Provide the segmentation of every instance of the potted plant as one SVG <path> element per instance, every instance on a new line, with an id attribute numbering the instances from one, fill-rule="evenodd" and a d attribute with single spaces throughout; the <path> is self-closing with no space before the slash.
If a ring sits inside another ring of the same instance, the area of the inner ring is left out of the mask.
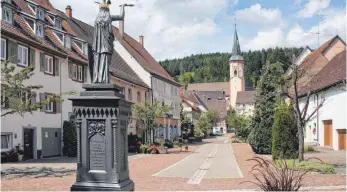
<path id="1" fill-rule="evenodd" d="M 24 153 L 24 151 L 20 143 L 19 143 L 17 147 L 16 145 L 16 151 L 18 155 L 18 161 L 23 161 Z"/>

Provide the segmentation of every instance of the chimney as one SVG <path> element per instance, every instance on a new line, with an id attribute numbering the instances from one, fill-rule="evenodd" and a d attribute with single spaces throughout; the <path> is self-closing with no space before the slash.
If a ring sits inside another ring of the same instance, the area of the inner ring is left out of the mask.
<path id="1" fill-rule="evenodd" d="M 139 42 L 143 47 L 144 45 L 144 36 L 142 35 L 140 36 L 139 37 Z"/>
<path id="2" fill-rule="evenodd" d="M 122 21 L 119 21 L 119 32 L 122 37 L 123 37 L 124 33 L 124 20 L 120 20 Z"/>
<path id="3" fill-rule="evenodd" d="M 70 18 L 72 18 L 72 10 L 70 5 L 67 5 L 66 9 L 66 13 L 65 14 Z"/>

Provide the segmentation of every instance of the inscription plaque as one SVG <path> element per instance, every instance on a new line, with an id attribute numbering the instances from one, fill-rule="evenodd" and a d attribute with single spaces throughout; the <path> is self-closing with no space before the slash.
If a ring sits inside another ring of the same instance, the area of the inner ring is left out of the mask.
<path id="1" fill-rule="evenodd" d="M 97 133 L 90 138 L 90 170 L 106 170 L 106 164 L 105 160 L 106 156 L 105 149 L 106 145 L 105 144 L 105 138 L 99 134 Z"/>

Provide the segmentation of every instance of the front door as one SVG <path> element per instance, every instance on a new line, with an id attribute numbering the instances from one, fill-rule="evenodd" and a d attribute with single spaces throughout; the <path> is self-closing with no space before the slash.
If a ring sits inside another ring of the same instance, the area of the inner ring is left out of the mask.
<path id="1" fill-rule="evenodd" d="M 332 147 L 330 146 L 332 146 L 332 120 L 327 120 L 323 122 L 324 124 L 324 146 Z"/>
<path id="2" fill-rule="evenodd" d="M 60 156 L 61 154 L 61 129 L 59 128 L 42 128 L 42 155 L 43 157 L 47 157 Z"/>
<path id="3" fill-rule="evenodd" d="M 33 129 L 24 129 L 24 158 L 25 160 L 32 159 L 33 159 Z"/>
<path id="4" fill-rule="evenodd" d="M 338 150 L 345 150 L 346 148 L 346 129 L 341 129 L 337 130 L 338 132 Z"/>

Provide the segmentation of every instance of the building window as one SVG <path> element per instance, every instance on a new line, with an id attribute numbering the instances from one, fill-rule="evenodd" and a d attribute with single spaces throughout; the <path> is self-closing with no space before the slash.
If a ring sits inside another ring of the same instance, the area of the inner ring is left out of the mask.
<path id="1" fill-rule="evenodd" d="M 2 10 L 2 19 L 7 22 L 11 24 L 12 24 L 12 11 L 10 9 L 3 7 Z"/>
<path id="2" fill-rule="evenodd" d="M 17 55 L 18 61 L 18 65 L 26 67 L 28 66 L 28 48 L 20 45 L 18 45 L 18 57 Z"/>
<path id="3" fill-rule="evenodd" d="M 52 15 L 48 15 L 49 17 L 52 21 L 53 22 L 55 22 L 55 17 Z"/>
<path id="4" fill-rule="evenodd" d="M 45 107 L 45 111 L 48 112 L 53 112 L 53 107 L 54 103 L 52 102 L 48 103 L 47 103 Z M 46 99 L 50 96 L 47 94 L 46 94 L 45 99 L 48 100 Z"/>
<path id="5" fill-rule="evenodd" d="M 71 38 L 69 36 L 65 36 L 64 39 L 64 45 L 67 49 L 71 50 Z"/>
<path id="6" fill-rule="evenodd" d="M 29 4 L 29 6 L 32 10 L 35 14 L 36 13 L 36 9 L 37 10 L 35 5 Z"/>
<path id="7" fill-rule="evenodd" d="M 44 11 L 40 9 L 38 9 L 37 12 L 37 18 L 41 19 L 39 20 L 44 20 Z"/>
<path id="8" fill-rule="evenodd" d="M 2 132 L 1 137 L 1 151 L 5 151 L 13 149 L 12 148 L 11 144 L 12 142 L 12 134 L 3 134 Z"/>
<path id="9" fill-rule="evenodd" d="M 77 80 L 78 72 L 77 65 L 75 64 L 73 64 L 73 80 Z"/>
<path id="10" fill-rule="evenodd" d="M 166 92 L 166 84 L 167 83 L 163 82 L 163 90 L 165 94 Z"/>
<path id="11" fill-rule="evenodd" d="M 53 57 L 46 55 L 45 56 L 45 64 L 44 62 L 45 66 L 45 73 L 51 74 L 55 73 L 54 72 Z"/>
<path id="12" fill-rule="evenodd" d="M 43 25 L 42 24 L 38 24 L 37 27 L 37 34 L 39 37 L 43 37 L 43 33 L 44 35 L 43 30 Z"/>
<path id="13" fill-rule="evenodd" d="M 23 104 L 30 104 L 31 102 L 31 96 L 30 91 L 21 90 L 19 94 L 19 98 L 20 98 Z"/>
<path id="14" fill-rule="evenodd" d="M 153 86 L 156 90 L 157 86 L 157 80 L 155 79 L 153 79 Z"/>
<path id="15" fill-rule="evenodd" d="M 82 66 L 78 66 L 78 81 L 82 81 L 83 79 L 83 67 Z"/>
<path id="16" fill-rule="evenodd" d="M 130 87 L 128 90 L 128 100 L 130 100 L 131 102 L 132 98 L 132 89 Z"/>
<path id="17" fill-rule="evenodd" d="M 61 29 L 61 20 L 57 19 L 55 19 L 55 24 L 57 29 Z"/>
<path id="18" fill-rule="evenodd" d="M 32 30 L 35 32 L 35 28 L 36 30 L 35 25 L 35 21 L 31 19 L 27 18 L 25 18 L 25 20 Z"/>
<path id="19" fill-rule="evenodd" d="M 88 49 L 87 44 L 82 42 L 74 41 L 77 46 L 81 51 L 83 54 L 87 55 L 88 51 Z"/>
<path id="20" fill-rule="evenodd" d="M 1 59 L 6 59 L 6 40 L 5 39 L 1 39 Z"/>
<path id="21" fill-rule="evenodd" d="M 63 34 L 59 33 L 55 33 L 56 37 L 61 41 L 62 44 L 64 42 L 64 38 Z"/>
<path id="22" fill-rule="evenodd" d="M 137 102 L 141 102 L 141 93 L 139 92 L 137 92 Z"/>

